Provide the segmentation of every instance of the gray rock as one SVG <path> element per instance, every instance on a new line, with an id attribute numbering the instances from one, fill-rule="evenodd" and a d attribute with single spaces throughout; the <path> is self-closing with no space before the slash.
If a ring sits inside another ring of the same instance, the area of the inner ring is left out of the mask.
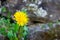
<path id="1" fill-rule="evenodd" d="M 60 17 L 60 0 L 43 0 L 42 3 L 42 4 L 48 13 L 47 18 L 53 20 L 58 20 Z M 48 16 L 50 15 L 53 15 L 53 17 Z"/>
<path id="2" fill-rule="evenodd" d="M 4 40 L 4 36 L 0 34 L 0 40 Z"/>

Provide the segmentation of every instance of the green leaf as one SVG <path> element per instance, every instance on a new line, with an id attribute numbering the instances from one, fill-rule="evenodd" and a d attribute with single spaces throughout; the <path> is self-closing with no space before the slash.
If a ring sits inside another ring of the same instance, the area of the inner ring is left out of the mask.
<path id="1" fill-rule="evenodd" d="M 7 34 L 8 38 L 12 38 L 13 37 L 13 33 L 10 29 L 10 32 L 9 30 Z"/>
<path id="2" fill-rule="evenodd" d="M 0 34 L 6 35 L 6 33 L 5 28 L 0 28 Z"/>
<path id="3" fill-rule="evenodd" d="M 18 40 L 16 33 L 13 34 L 13 39 L 16 40 Z"/>
<path id="4" fill-rule="evenodd" d="M 25 31 L 24 33 L 23 31 L 23 36 L 25 37 L 28 33 Z"/>
<path id="5" fill-rule="evenodd" d="M 11 12 L 9 10 L 7 16 L 9 19 L 11 16 Z"/>
<path id="6" fill-rule="evenodd" d="M 17 36 L 16 38 L 15 36 L 14 40 L 18 40 Z"/>
<path id="7" fill-rule="evenodd" d="M 14 33 L 18 32 L 19 29 L 19 25 L 15 23 L 11 23 L 13 24 L 11 25 L 13 28 L 13 32 L 16 32 Z"/>
<path id="8" fill-rule="evenodd" d="M 46 28 L 45 27 L 44 23 L 41 28 L 42 29 Z"/>
<path id="9" fill-rule="evenodd" d="M 27 13 L 27 9 L 22 8 L 24 9 L 20 10 L 25 13 Z"/>
<path id="10" fill-rule="evenodd" d="M 15 34 L 14 32 L 13 37 L 16 37 L 16 33 Z"/>
<path id="11" fill-rule="evenodd" d="M 51 28 L 53 27 L 53 23 L 51 22 L 47 24 L 49 25 L 48 26 Z"/>
<path id="12" fill-rule="evenodd" d="M 24 30 L 27 31 L 28 31 L 28 27 L 26 26 L 24 26 Z"/>
<path id="13" fill-rule="evenodd" d="M 60 25 L 60 20 L 59 22 L 57 19 L 56 24 Z"/>
<path id="14" fill-rule="evenodd" d="M 27 34 L 24 38 L 24 40 L 27 40 Z"/>
<path id="15" fill-rule="evenodd" d="M 6 7 L 2 7 L 2 12 L 6 12 L 6 10 L 7 12 Z"/>

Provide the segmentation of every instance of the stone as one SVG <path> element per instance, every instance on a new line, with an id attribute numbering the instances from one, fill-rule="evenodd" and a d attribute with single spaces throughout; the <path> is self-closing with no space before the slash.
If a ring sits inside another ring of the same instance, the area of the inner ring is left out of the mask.
<path id="1" fill-rule="evenodd" d="M 27 38 L 27 40 L 57 40 L 55 39 L 59 40 L 60 38 L 60 25 L 56 25 L 55 27 L 51 29 L 47 29 L 43 30 L 41 28 L 40 29 L 41 25 L 39 27 L 38 23 L 37 25 L 33 25 L 29 26 L 29 34 Z"/>
<path id="2" fill-rule="evenodd" d="M 56 20 L 54 21 L 59 20 L 60 16 L 60 0 L 43 0 L 42 3 L 43 7 L 45 8 L 48 13 L 47 18 L 52 20 Z M 49 15 L 53 15 L 53 17 L 49 17 Z"/>
<path id="3" fill-rule="evenodd" d="M 2 35 L 0 35 L 0 40 L 4 40 L 4 36 Z"/>

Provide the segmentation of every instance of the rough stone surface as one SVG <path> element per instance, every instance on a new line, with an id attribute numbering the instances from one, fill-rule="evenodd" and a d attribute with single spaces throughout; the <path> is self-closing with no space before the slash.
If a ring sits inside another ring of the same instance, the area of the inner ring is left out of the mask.
<path id="1" fill-rule="evenodd" d="M 48 13 L 47 18 L 54 20 L 60 19 L 60 0 L 43 0 L 42 3 L 44 7 L 47 11 Z M 50 15 L 54 15 L 52 17 L 48 16 Z"/>
<path id="2" fill-rule="evenodd" d="M 58 25 L 55 26 L 55 28 L 42 30 L 40 27 L 42 26 L 39 27 L 38 25 L 33 25 L 29 28 L 30 32 L 29 30 L 30 34 L 28 36 L 28 40 L 60 40 L 60 26 Z"/>
<path id="3" fill-rule="evenodd" d="M 0 35 L 0 40 L 4 40 L 4 36 L 2 35 Z"/>
<path id="4" fill-rule="evenodd" d="M 40 8 L 42 6 L 43 9 L 45 9 L 47 11 L 48 15 L 45 17 L 54 21 L 56 21 L 56 20 L 60 20 L 60 0 L 42 0 L 42 4 L 40 3 Z M 7 5 L 5 4 L 5 6 L 7 6 L 9 10 L 12 12 L 12 15 L 16 10 L 21 10 L 21 8 L 22 8 L 27 5 L 26 5 L 29 2 L 25 3 L 25 2 L 22 2 L 22 0 L 9 0 L 9 1 L 7 1 L 8 4 Z M 35 15 L 33 13 L 30 14 Z M 50 15 L 52 15 L 51 17 Z M 29 12 L 30 13 L 31 11 Z M 41 1 L 41 0 L 40 0 Z M 9 2 L 9 3 L 8 2 Z M 38 14 L 37 15 L 38 15 Z"/>

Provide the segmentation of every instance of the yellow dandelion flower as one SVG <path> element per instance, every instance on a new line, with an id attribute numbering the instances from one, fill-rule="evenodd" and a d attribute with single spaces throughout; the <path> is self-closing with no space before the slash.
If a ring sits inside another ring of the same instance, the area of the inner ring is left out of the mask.
<path id="1" fill-rule="evenodd" d="M 14 20 L 16 20 L 17 24 L 20 24 L 18 25 L 23 26 L 27 24 L 29 19 L 27 14 L 23 12 L 19 11 L 17 11 L 14 15 Z"/>

